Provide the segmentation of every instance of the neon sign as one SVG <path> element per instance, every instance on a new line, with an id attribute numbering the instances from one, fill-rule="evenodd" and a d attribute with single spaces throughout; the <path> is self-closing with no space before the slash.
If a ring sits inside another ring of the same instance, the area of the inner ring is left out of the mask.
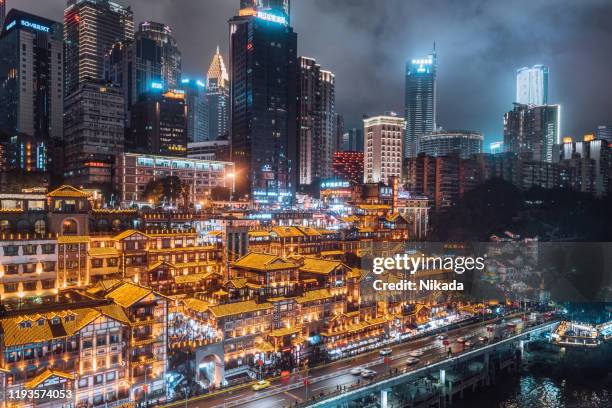
<path id="1" fill-rule="evenodd" d="M 282 16 L 278 16 L 270 13 L 259 11 L 257 13 L 257 18 L 268 21 L 280 24 L 287 25 L 287 20 L 286 18 Z"/>
<path id="2" fill-rule="evenodd" d="M 158 82 L 152 82 L 150 85 L 151 90 L 152 89 L 161 90 L 163 89 L 163 84 Z"/>
<path id="3" fill-rule="evenodd" d="M 50 28 L 42 25 L 25 20 L 21 20 L 20 24 L 24 27 L 31 28 L 38 31 L 46 32 L 46 33 L 50 32 Z M 14 24 L 16 22 L 14 22 L 10 24 Z M 8 31 L 9 27 L 7 27 Z"/>
<path id="4" fill-rule="evenodd" d="M 11 29 L 16 25 L 16 21 L 13 21 L 7 25 L 5 29 L 7 31 Z"/>

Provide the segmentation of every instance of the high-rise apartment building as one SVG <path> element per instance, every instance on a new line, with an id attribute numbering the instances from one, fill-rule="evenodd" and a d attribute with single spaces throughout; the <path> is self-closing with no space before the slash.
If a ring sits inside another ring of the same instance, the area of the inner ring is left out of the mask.
<path id="1" fill-rule="evenodd" d="M 283 1 L 243 1 L 239 15 L 230 20 L 231 120 L 232 159 L 236 164 L 236 188 L 238 196 L 250 196 L 254 202 L 263 204 L 288 203 L 292 201 L 296 190 L 297 178 L 297 148 L 296 144 L 297 106 L 297 35 L 289 25 L 289 19 Z M 271 7 L 271 3 L 282 3 L 278 6 Z"/>
<path id="2" fill-rule="evenodd" d="M 612 126 L 610 125 L 599 125 L 596 130 L 595 133 L 595 138 L 600 140 L 604 140 L 608 143 L 612 143 Z"/>
<path id="3" fill-rule="evenodd" d="M 146 21 L 139 24 L 139 29 L 137 35 L 142 38 L 146 38 L 154 41 L 161 49 L 161 78 L 165 89 L 177 89 L 180 83 L 182 72 L 182 55 L 178 47 L 177 42 L 172 33 L 172 29 L 166 24 L 154 22 Z"/>
<path id="4" fill-rule="evenodd" d="M 609 146 L 607 141 L 596 139 L 591 135 L 586 135 L 582 141 L 572 141 L 571 138 L 564 138 L 563 143 L 555 146 L 555 162 L 558 163 L 566 169 L 566 173 L 569 177 L 569 187 L 573 190 L 592 194 L 599 197 L 607 195 L 610 190 L 610 184 L 609 179 L 612 168 L 612 150 Z"/>
<path id="5" fill-rule="evenodd" d="M 531 160 L 549 162 L 553 162 L 553 145 L 561 143 L 560 134 L 560 105 L 549 105 L 537 106 L 531 105 L 515 104 L 514 109 L 504 115 L 504 144 L 506 151 L 516 153 L 522 160 Z"/>
<path id="6" fill-rule="evenodd" d="M 364 152 L 364 146 L 363 129 L 359 128 L 351 128 L 343 134 L 341 150 L 346 151 L 353 151 Z"/>
<path id="7" fill-rule="evenodd" d="M 43 138 L 61 139 L 63 131 L 62 123 L 63 105 L 63 49 L 61 24 L 41 17 L 13 9 L 7 14 L 0 39 L 0 129 Z"/>
<path id="8" fill-rule="evenodd" d="M 406 162 L 405 177 L 409 190 L 413 193 L 426 196 L 432 201 L 435 209 L 439 210 L 453 206 L 463 197 L 464 193 L 476 187 L 482 180 L 482 172 L 477 160 L 460 158 L 458 154 L 453 154 L 449 156 L 432 157 L 421 153 L 417 158 L 409 158 Z"/>
<path id="9" fill-rule="evenodd" d="M 426 133 L 433 132 L 436 128 L 436 114 L 437 92 L 436 88 L 437 80 L 437 56 L 435 52 L 423 58 L 410 60 L 406 65 L 405 100 L 405 112 L 406 128 L 404 142 L 404 157 L 416 157 L 418 150 L 418 145 L 420 136 Z"/>
<path id="10" fill-rule="evenodd" d="M 185 94 L 185 100 L 188 111 L 188 118 L 187 137 L 188 143 L 203 142 L 207 140 L 208 131 L 207 127 L 209 122 L 208 113 L 209 115 L 206 96 L 206 85 L 204 80 L 184 78 L 181 81 L 181 89 Z"/>
<path id="11" fill-rule="evenodd" d="M 79 83 L 87 79 L 104 79 L 104 57 L 116 42 L 134 39 L 134 32 L 133 14 L 130 8 L 109 0 L 68 0 L 68 6 L 64 12 L 64 32 L 65 54 L 65 93 L 69 94 L 77 89 Z"/>
<path id="12" fill-rule="evenodd" d="M 429 156 L 446 156 L 457 152 L 461 158 L 468 158 L 472 155 L 482 153 L 483 147 L 484 137 L 482 133 L 474 131 L 452 131 L 441 130 L 423 134 L 420 139 L 419 149 L 419 153 L 423 153 Z"/>
<path id="13" fill-rule="evenodd" d="M 64 125 L 65 129 L 64 140 L 64 178 L 73 185 L 89 187 L 99 187 L 105 184 L 110 185 L 112 181 L 112 169 L 114 164 L 115 156 L 123 152 L 124 146 L 125 113 L 123 93 L 117 86 L 100 80 L 89 80 L 80 83 L 75 91 L 66 98 L 65 104 Z"/>
<path id="14" fill-rule="evenodd" d="M 164 89 L 162 76 L 161 61 L 162 49 L 154 40 L 142 37 L 137 33 L 134 40 L 115 43 L 105 57 L 104 70 L 106 80 L 120 87 L 124 94 L 126 114 L 126 119 L 129 123 L 128 113 L 132 105 L 137 102 L 140 96 L 148 91 Z"/>
<path id="15" fill-rule="evenodd" d="M 516 81 L 516 103 L 528 105 L 548 105 L 548 80 L 549 72 L 548 67 L 541 65 L 534 65 L 532 68 L 524 67 L 517 70 Z"/>
<path id="16" fill-rule="evenodd" d="M 365 145 L 364 158 L 364 183 L 376 183 L 380 182 L 387 183 L 394 177 L 400 178 L 402 173 L 402 159 L 403 133 L 405 126 L 405 120 L 390 113 L 386 115 L 367 118 L 363 120 L 364 124 Z"/>
<path id="17" fill-rule="evenodd" d="M 230 90 L 229 76 L 222 56 L 218 47 L 209 67 L 207 75 L 206 92 L 206 101 L 208 113 L 207 116 L 207 128 L 204 140 L 216 140 L 222 138 L 227 138 L 229 131 L 229 114 L 230 110 L 229 106 Z"/>
<path id="18" fill-rule="evenodd" d="M 149 92 L 142 95 L 137 103 L 132 106 L 131 113 L 131 131 L 126 137 L 126 150 L 134 152 L 157 155 L 176 156 L 186 156 L 187 150 L 188 109 L 185 100 L 185 93 L 179 89 L 165 92 Z"/>
<path id="19" fill-rule="evenodd" d="M 337 148 L 338 118 L 335 111 L 335 77 L 330 71 L 322 70 L 313 58 L 299 57 L 298 97 L 298 111 L 299 173 L 299 184 L 304 185 L 310 185 L 318 180 L 331 177 L 332 173 L 332 155 Z"/>

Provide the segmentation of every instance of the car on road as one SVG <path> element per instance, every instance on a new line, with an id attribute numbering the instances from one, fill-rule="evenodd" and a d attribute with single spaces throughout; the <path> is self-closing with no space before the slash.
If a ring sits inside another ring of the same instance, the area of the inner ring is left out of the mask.
<path id="1" fill-rule="evenodd" d="M 472 347 L 473 346 L 473 342 L 471 341 L 466 341 L 463 343 L 466 348 Z"/>
<path id="2" fill-rule="evenodd" d="M 364 370 L 364 368 L 360 367 L 354 367 L 348 372 L 352 375 L 361 375 Z"/>
<path id="3" fill-rule="evenodd" d="M 390 348 L 384 348 L 380 350 L 379 354 L 382 356 L 386 356 L 391 354 L 392 353 L 392 349 Z"/>
<path id="4" fill-rule="evenodd" d="M 437 340 L 445 340 L 449 337 L 447 335 L 443 334 L 437 336 Z"/>
<path id="5" fill-rule="evenodd" d="M 408 354 L 412 357 L 419 357 L 423 355 L 425 353 L 421 350 L 416 350 L 411 352 Z"/>
<path id="6" fill-rule="evenodd" d="M 254 384 L 253 384 L 252 388 L 254 391 L 258 391 L 264 389 L 265 389 L 271 386 L 271 383 L 267 380 L 261 380 Z"/>
<path id="7" fill-rule="evenodd" d="M 406 361 L 408 366 L 409 365 L 413 365 L 419 363 L 420 360 L 418 358 L 412 357 L 409 357 Z"/>
<path id="8" fill-rule="evenodd" d="M 361 377 L 367 379 L 373 378 L 377 373 L 376 372 L 376 371 L 368 369 L 364 369 L 361 373 Z"/>
<path id="9" fill-rule="evenodd" d="M 459 343 L 463 343 L 467 340 L 465 338 L 461 337 L 460 337 L 455 340 Z"/>
<path id="10" fill-rule="evenodd" d="M 478 337 L 478 339 L 479 341 L 484 343 L 488 341 L 488 337 L 482 336 Z"/>

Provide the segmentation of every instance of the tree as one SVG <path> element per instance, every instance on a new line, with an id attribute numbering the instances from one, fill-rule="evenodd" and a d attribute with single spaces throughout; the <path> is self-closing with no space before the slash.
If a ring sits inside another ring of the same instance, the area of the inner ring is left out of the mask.
<path id="1" fill-rule="evenodd" d="M 230 189 L 226 187 L 218 186 L 216 186 L 211 189 L 211 199 L 214 201 L 229 201 L 230 199 Z"/>
<path id="2" fill-rule="evenodd" d="M 169 176 L 160 179 L 152 180 L 146 185 L 144 195 L 147 200 L 155 204 L 163 203 L 177 203 L 178 199 L 183 199 L 183 205 L 187 206 L 189 202 L 189 187 L 176 176 Z"/>

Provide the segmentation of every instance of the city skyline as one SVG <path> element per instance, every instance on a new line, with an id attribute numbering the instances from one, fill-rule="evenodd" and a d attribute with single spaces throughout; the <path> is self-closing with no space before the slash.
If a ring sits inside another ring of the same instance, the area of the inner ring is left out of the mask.
<path id="1" fill-rule="evenodd" d="M 335 3 L 296 1 L 292 3 L 292 24 L 300 37 L 298 55 L 312 56 L 337 75 L 337 111 L 344 115 L 347 128 L 359 125 L 362 114 L 375 115 L 387 110 L 402 111 L 404 82 L 403 67 L 408 60 L 430 51 L 432 41 L 436 41 L 439 58 L 438 123 L 446 128 L 469 128 L 484 132 L 486 144 L 501 139 L 503 131 L 503 114 L 511 108 L 515 98 L 515 73 L 520 67 L 544 64 L 550 68 L 550 88 L 549 103 L 563 105 L 563 136 L 579 137 L 610 121 L 604 101 L 612 86 L 607 83 L 605 44 L 612 34 L 603 17 L 611 6 L 602 1 L 594 1 L 587 5 L 570 5 L 554 13 L 546 13 L 546 2 L 512 9 L 508 6 L 465 4 L 458 6 L 440 0 L 440 6 L 429 10 L 418 4 L 412 5 L 389 0 L 379 14 L 372 16 L 367 2 Z M 160 21 L 172 26 L 184 57 L 184 71 L 188 76 L 204 73 L 218 43 L 226 57 L 228 48 L 227 21 L 238 10 L 239 2 L 207 0 L 204 8 L 201 2 L 184 2 L 180 9 L 163 0 L 152 6 L 139 0 L 128 1 L 134 11 L 135 23 L 146 20 Z M 64 1 L 54 0 L 42 4 L 34 0 L 23 0 L 18 3 L 7 1 L 7 9 L 16 8 L 59 20 L 66 5 Z M 530 39 L 527 33 L 541 37 L 537 47 L 523 47 Z M 571 81 L 576 72 L 582 72 L 581 76 L 585 81 Z M 318 30 L 310 30 L 312 21 L 319 21 Z M 555 30 L 560 21 L 566 28 L 561 32 Z M 460 28 L 457 16 L 464 16 Z M 588 40 L 591 47 L 579 46 Z M 192 36 L 198 36 L 199 41 L 190 41 Z M 481 98 L 473 97 L 475 90 Z"/>

